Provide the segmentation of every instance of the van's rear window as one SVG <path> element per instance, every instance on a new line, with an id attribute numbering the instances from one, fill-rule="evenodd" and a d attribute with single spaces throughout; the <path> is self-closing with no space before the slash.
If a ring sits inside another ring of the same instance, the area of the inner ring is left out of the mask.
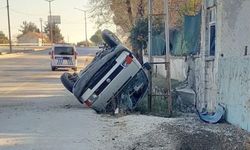
<path id="1" fill-rule="evenodd" d="M 54 48 L 55 54 L 56 55 L 74 55 L 74 51 L 73 47 L 56 47 Z"/>

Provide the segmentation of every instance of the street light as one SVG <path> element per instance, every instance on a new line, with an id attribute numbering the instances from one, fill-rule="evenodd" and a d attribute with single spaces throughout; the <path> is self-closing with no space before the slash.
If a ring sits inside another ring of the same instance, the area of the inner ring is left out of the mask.
<path id="1" fill-rule="evenodd" d="M 50 35 L 51 43 L 55 42 L 54 41 L 53 38 L 52 26 L 52 22 L 51 9 L 51 2 L 56 1 L 54 0 L 44 0 L 48 2 L 49 2 L 49 10 L 50 20 L 48 20 L 48 22 L 50 25 Z"/>
<path id="2" fill-rule="evenodd" d="M 88 11 L 77 8 L 74 8 L 77 10 L 84 12 L 85 28 L 85 40 L 87 43 L 88 46 L 87 32 L 87 25 L 86 12 Z"/>

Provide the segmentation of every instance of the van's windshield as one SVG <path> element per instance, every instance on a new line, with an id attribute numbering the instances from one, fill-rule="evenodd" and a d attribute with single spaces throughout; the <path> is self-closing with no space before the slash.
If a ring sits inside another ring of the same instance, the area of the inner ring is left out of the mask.
<path id="1" fill-rule="evenodd" d="M 74 51 L 73 47 L 56 47 L 54 48 L 55 54 L 56 55 L 74 55 Z"/>

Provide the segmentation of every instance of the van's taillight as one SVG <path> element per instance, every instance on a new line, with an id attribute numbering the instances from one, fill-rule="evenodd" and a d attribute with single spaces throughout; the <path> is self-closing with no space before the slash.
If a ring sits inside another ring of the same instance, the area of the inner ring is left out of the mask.
<path id="1" fill-rule="evenodd" d="M 84 103 L 89 107 L 93 106 L 92 105 L 92 102 L 89 100 L 84 101 Z"/>

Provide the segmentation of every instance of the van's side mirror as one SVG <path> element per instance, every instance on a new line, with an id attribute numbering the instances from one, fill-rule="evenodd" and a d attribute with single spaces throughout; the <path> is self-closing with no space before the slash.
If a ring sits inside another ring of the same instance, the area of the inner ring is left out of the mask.
<path id="1" fill-rule="evenodd" d="M 52 54 L 50 50 L 48 54 L 51 55 Z"/>

